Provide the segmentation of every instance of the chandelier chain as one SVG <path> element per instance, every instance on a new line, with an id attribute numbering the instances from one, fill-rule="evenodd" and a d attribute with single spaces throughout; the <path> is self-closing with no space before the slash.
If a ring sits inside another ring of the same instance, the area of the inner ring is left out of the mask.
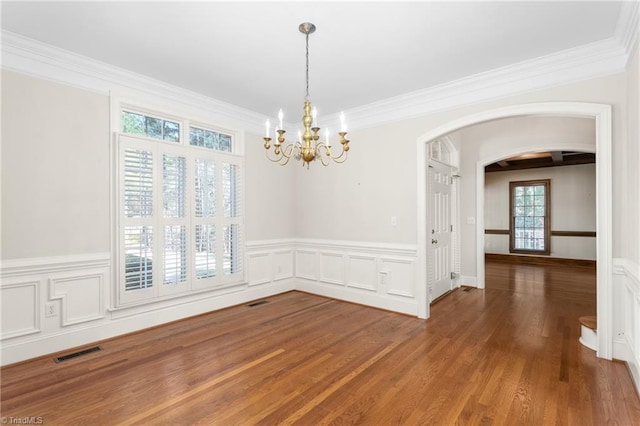
<path id="1" fill-rule="evenodd" d="M 309 100 L 309 48 L 309 34 L 307 31 L 306 36 L 306 95 L 305 100 Z"/>

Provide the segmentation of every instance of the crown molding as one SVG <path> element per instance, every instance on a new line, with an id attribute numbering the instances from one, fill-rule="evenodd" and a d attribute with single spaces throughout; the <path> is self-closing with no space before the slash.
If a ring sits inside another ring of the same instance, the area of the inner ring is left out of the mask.
<path id="1" fill-rule="evenodd" d="M 177 105 L 184 109 L 197 111 L 201 116 L 203 111 L 220 121 L 261 134 L 265 128 L 263 124 L 267 117 L 259 113 L 228 103 L 217 100 L 186 89 L 62 49 L 11 32 L 1 30 L 1 67 L 5 69 L 103 94 L 124 93 L 131 98 L 138 96 L 159 104 Z"/>
<path id="2" fill-rule="evenodd" d="M 392 122 L 456 108 L 565 84 L 592 79 L 625 71 L 628 54 L 614 37 L 605 40 L 562 51 L 531 60 L 521 62 L 432 87 L 376 102 L 349 110 L 349 125 L 354 128 L 372 127 L 384 122 Z"/>
<path id="3" fill-rule="evenodd" d="M 629 3 L 622 8 L 615 36 L 611 38 L 489 71 L 361 106 L 347 111 L 350 130 L 370 127 L 470 105 L 564 84 L 596 78 L 625 71 L 631 49 L 638 37 L 638 2 Z M 232 104 L 227 103 L 154 79 L 3 30 L 1 34 L 2 40 L 2 68 L 104 94 L 120 92 L 157 100 L 162 103 L 178 104 L 184 108 L 207 112 L 218 121 L 223 121 L 242 127 L 247 131 L 261 135 L 267 116 Z M 326 125 L 334 127 L 339 123 L 338 113 L 323 118 Z"/>
<path id="4" fill-rule="evenodd" d="M 629 58 L 633 49 L 638 42 L 640 35 L 640 2 L 636 0 L 633 1 L 626 1 L 622 3 L 618 22 L 616 27 L 616 31 L 614 37 L 624 49 Z"/>

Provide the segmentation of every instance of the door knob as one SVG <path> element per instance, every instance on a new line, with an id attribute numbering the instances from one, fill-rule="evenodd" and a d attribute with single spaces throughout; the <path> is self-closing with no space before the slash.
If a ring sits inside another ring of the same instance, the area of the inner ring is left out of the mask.
<path id="1" fill-rule="evenodd" d="M 433 244 L 437 244 L 439 242 L 437 240 L 433 239 L 432 239 L 431 243 Z"/>

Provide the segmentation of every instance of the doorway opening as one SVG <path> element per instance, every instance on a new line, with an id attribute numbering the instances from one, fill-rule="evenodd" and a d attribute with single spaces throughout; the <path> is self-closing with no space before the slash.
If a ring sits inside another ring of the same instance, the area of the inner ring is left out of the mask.
<path id="1" fill-rule="evenodd" d="M 550 102 L 515 105 L 481 112 L 457 119 L 436 128 L 418 138 L 417 173 L 417 217 L 418 245 L 417 249 L 418 317 L 428 319 L 430 312 L 428 298 L 427 275 L 427 253 L 430 242 L 427 215 L 427 146 L 429 142 L 468 126 L 502 118 L 532 115 L 543 115 L 591 118 L 595 120 L 595 150 L 598 160 L 596 164 L 597 234 L 597 326 L 598 332 L 597 357 L 611 359 L 613 343 L 612 316 L 612 271 L 613 267 L 612 246 L 611 142 L 612 138 L 611 105 L 575 102 Z M 472 270 L 477 278 L 477 287 L 484 288 L 484 217 L 480 214 L 467 218 L 467 223 L 475 220 L 475 262 L 462 256 L 462 274 L 467 269 Z M 475 212 L 484 212 L 484 167 L 502 158 L 518 155 L 507 145 L 502 149 L 497 150 L 488 158 L 481 155 L 476 163 L 475 178 L 476 183 Z M 575 143 L 562 149 L 590 152 L 594 145 Z M 549 147 L 543 145 L 532 147 L 532 151 L 558 149 L 557 145 Z M 465 233 L 474 232 L 465 229 Z M 461 180 L 465 178 L 463 173 Z"/>

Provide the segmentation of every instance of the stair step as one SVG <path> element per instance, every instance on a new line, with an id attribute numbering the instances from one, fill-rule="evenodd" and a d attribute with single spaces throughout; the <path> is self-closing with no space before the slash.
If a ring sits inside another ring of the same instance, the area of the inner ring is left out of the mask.
<path id="1" fill-rule="evenodd" d="M 595 331 L 597 331 L 597 317 L 595 316 L 583 316 L 579 318 L 579 321 L 581 325 Z"/>
<path id="2" fill-rule="evenodd" d="M 579 318 L 579 320 L 581 327 L 581 335 L 579 340 L 581 344 L 595 351 L 597 350 L 597 316 L 584 316 Z"/>

